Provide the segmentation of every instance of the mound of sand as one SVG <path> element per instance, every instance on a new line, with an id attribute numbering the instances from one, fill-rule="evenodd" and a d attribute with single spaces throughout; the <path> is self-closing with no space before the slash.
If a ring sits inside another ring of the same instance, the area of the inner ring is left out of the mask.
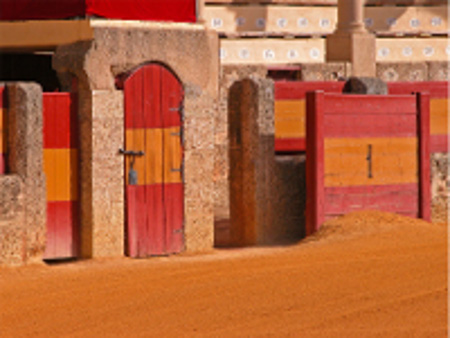
<path id="1" fill-rule="evenodd" d="M 423 220 L 386 212 L 371 210 L 358 211 L 334 218 L 324 222 L 318 231 L 305 239 L 304 243 L 313 242 L 338 241 L 352 239 L 359 237 L 370 236 L 387 232 L 399 232 L 409 231 L 412 236 L 416 235 L 420 236 L 423 231 L 430 231 L 434 228 L 444 226 L 430 223 Z"/>

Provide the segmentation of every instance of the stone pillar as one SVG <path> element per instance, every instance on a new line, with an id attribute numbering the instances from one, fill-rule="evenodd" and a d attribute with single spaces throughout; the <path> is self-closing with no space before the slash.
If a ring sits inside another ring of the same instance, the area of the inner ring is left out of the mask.
<path id="1" fill-rule="evenodd" d="M 376 44 L 375 36 L 365 29 L 363 20 L 364 0 L 338 0 L 338 21 L 337 28 L 334 33 L 328 36 L 326 42 L 326 58 L 327 62 L 350 62 L 352 65 L 352 76 L 365 77 L 375 77 L 376 73 Z"/>
<path id="2" fill-rule="evenodd" d="M 197 0 L 196 3 L 197 19 L 197 23 L 202 24 L 206 23 L 205 22 L 204 13 L 205 4 L 205 0 Z"/>
<path id="3" fill-rule="evenodd" d="M 276 236 L 276 230 L 274 226 L 272 201 L 274 181 L 274 132 L 273 105 L 267 102 L 273 102 L 273 83 L 266 80 L 255 82 L 249 79 L 245 79 L 234 84 L 230 89 L 229 99 L 230 171 L 230 244 L 239 246 L 261 244 L 269 244 Z"/>
<path id="4" fill-rule="evenodd" d="M 42 260 L 45 248 L 46 224 L 46 179 L 44 174 L 43 157 L 43 131 L 42 104 L 42 88 L 36 83 L 22 83 L 7 83 L 8 107 L 8 142 L 8 154 L 9 174 L 0 176 L 0 264 L 19 264 Z"/>

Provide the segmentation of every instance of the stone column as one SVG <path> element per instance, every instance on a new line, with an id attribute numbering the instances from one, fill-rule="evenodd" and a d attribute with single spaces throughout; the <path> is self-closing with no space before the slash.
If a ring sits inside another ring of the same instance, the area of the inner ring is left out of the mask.
<path id="1" fill-rule="evenodd" d="M 326 56 L 327 62 L 350 62 L 352 65 L 352 76 L 363 77 L 375 77 L 376 73 L 376 59 L 375 36 L 365 29 L 363 20 L 364 0 L 338 0 L 338 23 L 335 32 L 327 37 L 326 46 Z"/>
<path id="2" fill-rule="evenodd" d="M 205 0 L 197 0 L 196 3 L 197 19 L 197 23 L 202 24 L 206 23 L 205 22 L 204 13 L 205 4 Z"/>

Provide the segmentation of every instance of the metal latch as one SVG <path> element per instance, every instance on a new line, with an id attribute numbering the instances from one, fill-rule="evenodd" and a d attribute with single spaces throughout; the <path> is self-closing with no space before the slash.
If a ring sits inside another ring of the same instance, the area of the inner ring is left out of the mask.
<path id="1" fill-rule="evenodd" d="M 120 147 L 119 152 L 119 153 L 124 155 L 131 156 L 130 165 L 128 176 L 128 184 L 131 185 L 136 185 L 138 181 L 138 177 L 137 173 L 134 169 L 134 165 L 136 156 L 143 156 L 145 152 L 141 151 L 125 150 L 121 148 Z"/>
<path id="2" fill-rule="evenodd" d="M 369 143 L 368 148 L 366 160 L 368 161 L 368 178 L 373 178 L 372 171 L 372 145 L 370 144 Z"/>

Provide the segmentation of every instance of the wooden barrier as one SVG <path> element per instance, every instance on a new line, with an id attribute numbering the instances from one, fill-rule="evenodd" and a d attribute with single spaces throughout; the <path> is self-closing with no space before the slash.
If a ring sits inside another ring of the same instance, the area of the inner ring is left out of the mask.
<path id="1" fill-rule="evenodd" d="M 310 234 L 317 230 L 326 219 L 357 210 L 370 209 L 386 211 L 430 220 L 431 195 L 429 181 L 430 174 L 429 129 L 429 98 L 428 94 L 404 95 L 347 95 L 317 91 L 306 93 L 307 115 L 307 179 L 306 233 Z"/>
<path id="2" fill-rule="evenodd" d="M 0 174 L 3 174 L 7 172 L 6 164 L 7 150 L 6 127 L 6 109 L 4 100 L 5 94 L 5 92 L 4 87 L 0 87 Z"/>
<path id="3" fill-rule="evenodd" d="M 318 90 L 322 90 L 329 93 L 341 93 L 344 86 L 344 82 L 308 82 L 280 81 L 275 83 L 275 150 L 279 153 L 283 153 L 302 152 L 306 150 L 305 131 L 305 113 L 306 109 L 305 102 L 305 95 L 307 91 Z M 388 83 L 389 94 L 409 94 L 415 92 L 426 92 L 430 94 L 430 134 L 431 152 L 448 152 L 448 82 L 443 82 L 434 81 L 432 82 L 396 82 Z"/>
<path id="4" fill-rule="evenodd" d="M 422 92 L 429 93 L 430 97 L 430 150 L 432 153 L 443 152 L 448 152 L 448 141 L 449 133 L 448 126 L 449 104 L 448 100 L 449 90 L 449 86 L 448 82 L 443 81 L 435 82 L 393 82 L 388 84 L 390 94 L 407 94 L 415 92 Z"/>
<path id="5" fill-rule="evenodd" d="M 77 113 L 74 95 L 69 93 L 43 93 L 44 139 L 44 169 L 47 181 L 47 242 L 44 258 L 49 259 L 76 257 L 77 253 L 79 230 L 79 206 L 78 171 L 79 161 L 78 150 Z"/>

